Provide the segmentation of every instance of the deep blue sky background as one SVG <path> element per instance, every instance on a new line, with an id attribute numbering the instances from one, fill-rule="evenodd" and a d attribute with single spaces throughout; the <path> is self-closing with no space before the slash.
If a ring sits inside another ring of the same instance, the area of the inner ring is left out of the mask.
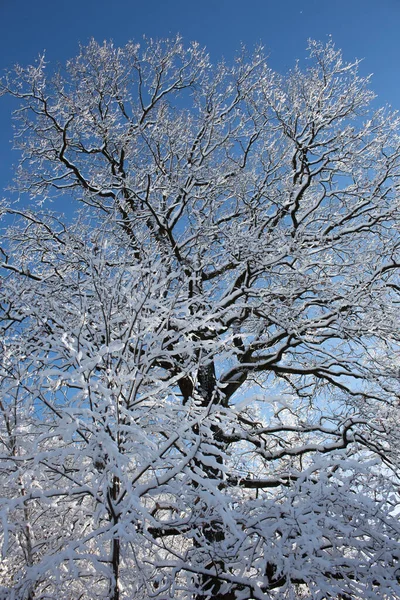
<path id="1" fill-rule="evenodd" d="M 207 47 L 213 60 L 217 61 L 223 56 L 229 61 L 242 42 L 251 47 L 261 41 L 270 55 L 270 65 L 281 73 L 292 67 L 296 59 L 304 57 L 308 37 L 325 41 L 330 33 L 337 46 L 342 48 L 346 59 L 365 58 L 362 67 L 363 74 L 374 73 L 372 87 L 378 95 L 378 101 L 400 109 L 400 0 L 237 0 L 205 0 L 198 2 L 178 0 L 70 0 L 62 2 L 55 0 L 0 0 L 0 73 L 17 62 L 24 64 L 31 63 L 43 49 L 52 66 L 77 54 L 79 42 L 86 43 L 92 36 L 98 40 L 111 39 L 119 46 L 132 39 L 138 40 L 145 34 L 150 37 L 164 37 L 180 32 L 186 40 L 196 40 Z M 10 140 L 12 136 L 10 112 L 14 105 L 2 97 L 0 101 L 0 198 L 4 194 L 1 190 L 12 179 L 12 164 L 18 160 L 17 152 L 11 150 Z"/>

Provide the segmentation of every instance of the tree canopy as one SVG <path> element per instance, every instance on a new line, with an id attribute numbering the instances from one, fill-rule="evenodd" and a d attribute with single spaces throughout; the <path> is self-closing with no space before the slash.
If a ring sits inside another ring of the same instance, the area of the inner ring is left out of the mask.
<path id="1" fill-rule="evenodd" d="M 117 47 L 93 41 L 62 69 L 51 73 L 43 56 L 27 69 L 18 66 L 1 81 L 0 91 L 17 99 L 15 143 L 22 153 L 15 186 L 28 202 L 3 202 L 4 235 L 0 250 L 0 527 L 1 534 L 0 597 L 9 600 L 168 600 L 301 600 L 370 600 L 400 598 L 399 451 L 399 211 L 400 159 L 399 116 L 387 108 L 377 109 L 368 79 L 358 74 L 358 62 L 346 63 L 333 43 L 309 42 L 309 61 L 283 76 L 271 71 L 261 48 L 250 54 L 243 48 L 232 64 L 211 65 L 205 50 L 176 38 Z"/>

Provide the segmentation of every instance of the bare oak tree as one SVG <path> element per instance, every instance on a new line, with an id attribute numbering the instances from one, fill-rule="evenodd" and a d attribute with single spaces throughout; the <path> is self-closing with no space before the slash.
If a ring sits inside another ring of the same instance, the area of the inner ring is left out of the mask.
<path id="1" fill-rule="evenodd" d="M 399 212 L 400 158 L 399 117 L 388 109 L 376 109 L 368 80 L 358 75 L 358 63 L 346 64 L 333 44 L 309 43 L 309 65 L 281 76 L 269 70 L 261 48 L 249 56 L 244 49 L 232 66 L 222 63 L 214 67 L 197 43 L 186 47 L 177 39 L 118 47 L 92 42 L 61 70 L 48 76 L 44 56 L 29 68 L 18 67 L 2 81 L 0 91 L 18 99 L 16 142 L 22 157 L 15 184 L 31 200 L 30 205 L 2 203 L 5 236 L 0 250 L 1 270 L 0 461 L 2 560 L 0 567 L 0 598 L 20 600 L 134 600 L 367 599 L 400 598 L 399 486 Z"/>

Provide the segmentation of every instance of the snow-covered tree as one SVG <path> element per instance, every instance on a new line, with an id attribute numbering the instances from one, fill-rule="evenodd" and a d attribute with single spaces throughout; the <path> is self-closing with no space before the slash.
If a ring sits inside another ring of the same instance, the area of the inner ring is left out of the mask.
<path id="1" fill-rule="evenodd" d="M 118 47 L 92 42 L 64 69 L 50 75 L 44 57 L 28 68 L 18 67 L 2 81 L 0 91 L 18 99 L 16 142 L 22 157 L 15 184 L 28 202 L 1 205 L 5 233 L 1 247 L 0 480 L 1 551 L 0 597 L 9 600 L 135 600 L 388 599 L 400 598 L 399 451 L 399 252 L 400 119 L 388 109 L 376 109 L 368 80 L 358 75 L 358 63 L 346 64 L 333 44 L 309 43 L 309 64 L 281 76 L 269 70 L 261 49 L 249 56 L 244 49 L 233 64 L 212 65 L 201 47 L 177 39 Z"/>

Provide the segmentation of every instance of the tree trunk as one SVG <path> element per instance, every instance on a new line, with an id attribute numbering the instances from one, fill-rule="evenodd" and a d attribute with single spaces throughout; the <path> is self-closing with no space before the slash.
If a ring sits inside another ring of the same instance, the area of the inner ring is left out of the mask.
<path id="1" fill-rule="evenodd" d="M 198 390 L 201 397 L 203 406 L 208 407 L 211 403 L 218 404 L 221 400 L 220 396 L 216 393 L 216 375 L 214 361 L 210 362 L 200 367 L 198 371 Z M 202 575 L 199 579 L 199 592 L 194 595 L 194 600 L 235 600 L 236 596 L 234 589 L 224 593 L 220 592 L 223 582 L 216 576 Z M 212 521 L 203 528 L 202 533 L 208 542 L 212 543 L 224 541 L 225 535 L 222 524 L 216 521 Z M 217 479 L 222 477 L 222 473 L 220 469 L 199 463 L 206 476 L 210 478 Z M 218 426 L 212 426 L 213 438 L 209 443 L 213 446 L 217 446 L 221 447 L 220 431 Z M 205 567 L 211 570 L 216 568 L 223 573 L 226 569 L 223 560 L 216 559 Z M 222 462 L 222 458 L 217 458 L 217 462 Z"/>
<path id="2" fill-rule="evenodd" d="M 112 579 L 110 583 L 110 600 L 119 600 L 120 597 L 119 592 L 119 578 L 120 556 L 120 542 L 119 537 L 114 537 L 112 541 L 111 550 Z M 113 504 L 118 498 L 120 487 L 120 482 L 118 477 L 114 476 L 111 496 L 112 500 L 111 502 L 112 512 L 112 520 L 115 527 L 118 523 L 118 515 L 115 513 Z"/>

